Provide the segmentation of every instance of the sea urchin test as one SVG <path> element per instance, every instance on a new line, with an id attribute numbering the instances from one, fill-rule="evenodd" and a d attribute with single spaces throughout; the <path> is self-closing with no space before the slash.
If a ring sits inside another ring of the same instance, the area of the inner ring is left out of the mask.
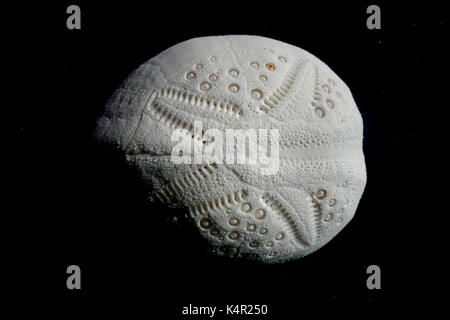
<path id="1" fill-rule="evenodd" d="M 169 206 L 179 208 L 211 245 L 211 250 L 220 255 L 255 259 L 270 263 L 300 258 L 320 248 L 334 237 L 353 217 L 366 183 L 366 173 L 362 144 L 363 128 L 362 119 L 348 87 L 327 65 L 309 53 L 297 47 L 275 40 L 254 36 L 219 36 L 192 39 L 178 44 L 164 51 L 137 68 L 124 82 L 108 102 L 104 114 L 99 118 L 95 134 L 99 140 L 120 150 L 129 164 L 135 167 L 150 187 L 150 199 L 161 200 Z"/>

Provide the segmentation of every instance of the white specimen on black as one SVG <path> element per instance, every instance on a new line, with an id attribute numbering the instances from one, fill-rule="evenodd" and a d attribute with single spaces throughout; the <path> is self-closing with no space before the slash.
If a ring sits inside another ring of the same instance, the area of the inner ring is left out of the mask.
<path id="1" fill-rule="evenodd" d="M 164 51 L 135 70 L 115 93 L 108 103 L 104 115 L 99 118 L 96 133 L 97 138 L 123 151 L 129 164 L 137 167 L 143 177 L 154 189 L 153 197 L 186 212 L 189 219 L 198 226 L 199 232 L 210 241 L 212 249 L 219 254 L 255 258 L 265 262 L 278 262 L 302 257 L 318 249 L 332 239 L 353 217 L 366 183 L 366 172 L 362 147 L 363 125 L 361 116 L 347 86 L 327 65 L 306 51 L 283 42 L 256 36 L 219 36 L 192 39 L 178 44 Z M 171 135 L 174 130 L 183 128 L 193 134 L 194 121 L 202 121 L 203 129 L 279 129 L 279 169 L 276 174 L 262 175 L 257 165 L 207 163 L 203 164 L 175 164 L 171 159 L 172 147 Z"/>

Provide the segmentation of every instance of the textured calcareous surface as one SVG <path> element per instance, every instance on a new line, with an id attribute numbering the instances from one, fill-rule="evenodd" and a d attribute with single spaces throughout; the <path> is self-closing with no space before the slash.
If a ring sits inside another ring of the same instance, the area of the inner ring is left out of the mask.
<path id="1" fill-rule="evenodd" d="M 137 167 L 146 181 L 153 186 L 153 196 L 174 207 L 180 207 L 210 242 L 214 251 L 223 255 L 255 258 L 265 262 L 278 262 L 302 257 L 320 248 L 336 235 L 353 217 L 366 183 L 366 175 L 362 143 L 362 120 L 348 87 L 327 65 L 306 51 L 283 42 L 256 36 L 223 36 L 191 39 L 173 46 L 143 64 L 128 77 L 107 104 L 105 112 L 99 119 L 96 134 L 97 138 L 122 150 L 128 162 Z M 171 140 L 171 132 L 178 128 L 192 129 L 194 121 L 202 120 L 204 130 L 211 128 L 225 129 L 274 128 L 279 130 L 279 171 L 273 175 L 262 175 L 256 165 L 228 164 L 174 164 L 170 157 L 174 144 Z"/>

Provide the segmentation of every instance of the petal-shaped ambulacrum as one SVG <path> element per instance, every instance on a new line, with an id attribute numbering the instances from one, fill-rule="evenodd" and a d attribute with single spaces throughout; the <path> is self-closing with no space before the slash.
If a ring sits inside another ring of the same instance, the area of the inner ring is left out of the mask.
<path id="1" fill-rule="evenodd" d="M 306 51 L 283 42 L 256 36 L 219 36 L 192 39 L 175 45 L 143 64 L 128 77 L 107 104 L 104 114 L 98 121 L 96 136 L 100 141 L 114 146 L 123 152 L 128 162 L 137 167 L 143 177 L 152 187 L 154 198 L 185 211 L 202 235 L 208 239 L 213 250 L 219 254 L 255 258 L 265 262 L 279 262 L 302 257 L 320 248 L 336 235 L 353 217 L 366 183 L 366 173 L 362 146 L 363 128 L 362 119 L 348 87 L 327 65 Z"/>

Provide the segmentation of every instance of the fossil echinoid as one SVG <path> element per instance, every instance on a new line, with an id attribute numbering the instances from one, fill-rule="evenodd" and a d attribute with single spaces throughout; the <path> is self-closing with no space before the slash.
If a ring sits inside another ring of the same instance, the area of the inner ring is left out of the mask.
<path id="1" fill-rule="evenodd" d="M 152 196 L 161 200 L 169 206 L 180 208 L 210 243 L 212 250 L 218 254 L 256 259 L 266 262 L 279 262 L 302 257 L 318 249 L 332 239 L 353 217 L 366 183 L 366 175 L 362 143 L 363 124 L 361 116 L 347 86 L 327 65 L 306 51 L 283 42 L 256 36 L 218 36 L 192 39 L 178 44 L 164 51 L 137 68 L 124 82 L 107 103 L 105 112 L 98 120 L 96 136 L 100 141 L 114 146 L 122 151 L 127 162 L 137 168 L 144 180 L 152 186 Z M 263 174 L 259 164 L 214 162 L 176 164 L 171 157 L 174 145 L 171 137 L 174 130 L 183 129 L 192 141 L 200 139 L 201 143 L 208 144 L 207 138 L 196 132 L 194 124 L 201 120 L 203 131 L 215 128 L 224 132 L 228 129 L 277 129 L 279 133 L 278 167 L 274 174 Z"/>

